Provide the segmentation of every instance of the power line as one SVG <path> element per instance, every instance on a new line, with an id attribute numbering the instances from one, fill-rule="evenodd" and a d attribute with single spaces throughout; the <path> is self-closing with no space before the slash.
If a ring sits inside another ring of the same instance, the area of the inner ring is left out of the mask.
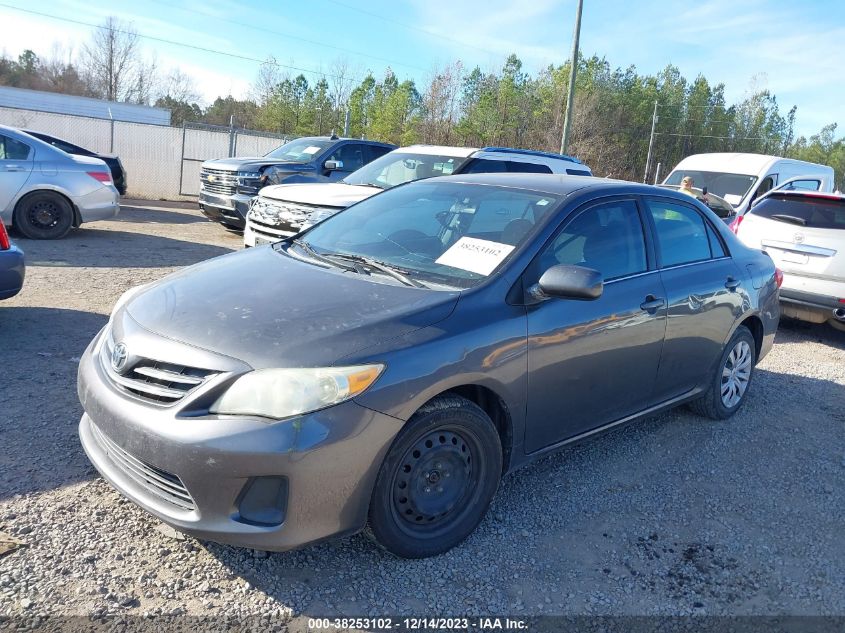
<path id="1" fill-rule="evenodd" d="M 474 49 L 497 57 L 501 57 L 501 53 L 495 53 L 491 51 L 445 35 L 402 22 L 393 18 L 386 16 L 357 7 L 338 0 L 327 0 L 327 1 L 350 10 L 358 12 L 402 27 L 411 30 L 419 32 L 448 41 L 452 42 L 464 47 Z"/>
<path id="2" fill-rule="evenodd" d="M 667 136 L 684 137 L 707 138 L 719 139 L 736 140 L 773 140 L 766 137 L 742 137 L 720 136 L 707 135 L 689 134 L 655 132 L 655 136 L 660 135 Z"/>
<path id="3" fill-rule="evenodd" d="M 342 80 L 346 79 L 362 81 L 365 77 L 344 77 L 334 74 L 296 66 L 278 63 L 279 62 L 256 58 L 240 54 L 226 52 L 167 39 L 143 34 L 133 31 L 128 31 L 124 29 L 112 28 L 113 32 L 132 35 L 144 39 L 199 51 L 261 64 L 267 64 L 287 69 L 311 74 L 322 77 L 329 77 Z M 54 15 L 29 9 L 25 9 L 0 2 L 0 7 L 59 21 L 100 29 L 107 28 L 102 25 Z"/>
<path id="4" fill-rule="evenodd" d="M 392 61 L 388 59 L 370 54 L 340 47 L 295 35 L 274 30 L 213 15 L 198 10 L 181 7 L 174 7 L 169 3 L 162 0 L 151 0 L 154 2 L 183 12 L 190 13 L 236 25 L 245 28 L 311 44 L 358 56 L 369 58 L 386 63 L 392 66 L 400 66 L 424 72 L 428 70 L 424 68 L 400 62 Z"/>

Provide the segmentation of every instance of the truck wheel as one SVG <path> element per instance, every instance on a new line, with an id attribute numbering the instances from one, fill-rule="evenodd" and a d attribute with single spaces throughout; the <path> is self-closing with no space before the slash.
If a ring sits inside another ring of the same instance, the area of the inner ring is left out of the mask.
<path id="1" fill-rule="evenodd" d="M 473 532 L 484 516 L 498 486 L 502 467 L 502 450 L 499 436 L 490 419 L 482 409 L 467 399 L 456 396 L 440 396 L 428 403 L 412 417 L 395 441 L 380 469 L 370 507 L 367 534 L 378 544 L 395 555 L 405 558 L 424 558 L 442 553 L 457 545 Z"/>
<path id="2" fill-rule="evenodd" d="M 73 226 L 74 214 L 73 209 L 68 201 L 62 196 L 53 192 L 45 191 L 30 194 L 26 196 L 18 203 L 14 216 L 14 225 L 24 236 L 30 239 L 59 239 L 65 236 Z"/>

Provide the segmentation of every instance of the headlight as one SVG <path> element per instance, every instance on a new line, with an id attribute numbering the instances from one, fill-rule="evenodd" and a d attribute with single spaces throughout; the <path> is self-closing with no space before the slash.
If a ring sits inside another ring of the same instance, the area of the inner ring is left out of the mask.
<path id="1" fill-rule="evenodd" d="M 280 369 L 269 369 L 252 371 L 237 379 L 228 389 L 210 408 L 210 413 L 241 415 L 253 415 L 279 419 L 313 411 L 337 404 L 354 397 L 366 390 L 379 377 L 385 365 L 375 364 L 344 367 Z"/>
<path id="2" fill-rule="evenodd" d="M 238 177 L 242 179 L 257 179 L 261 177 L 261 172 L 240 172 L 240 170 L 237 174 Z"/>
<path id="3" fill-rule="evenodd" d="M 150 285 L 149 283 L 145 284 L 142 284 L 129 289 L 121 295 L 115 304 L 110 315 L 110 319 L 114 317 L 115 313 L 129 301 L 133 297 L 146 287 Z"/>

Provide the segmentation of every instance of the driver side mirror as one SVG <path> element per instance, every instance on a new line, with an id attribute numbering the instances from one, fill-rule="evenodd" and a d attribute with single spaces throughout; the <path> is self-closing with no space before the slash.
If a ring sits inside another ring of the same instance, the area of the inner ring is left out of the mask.
<path id="1" fill-rule="evenodd" d="M 528 293 L 534 300 L 541 301 L 551 298 L 558 298 L 582 300 L 594 300 L 599 298 L 603 291 L 603 279 L 601 273 L 593 269 L 581 266 L 560 264 L 553 266 L 544 272 L 537 283 L 529 288 Z"/>
<path id="2" fill-rule="evenodd" d="M 327 160 L 324 164 L 324 169 L 330 171 L 341 170 L 343 167 L 343 162 L 339 160 Z"/>

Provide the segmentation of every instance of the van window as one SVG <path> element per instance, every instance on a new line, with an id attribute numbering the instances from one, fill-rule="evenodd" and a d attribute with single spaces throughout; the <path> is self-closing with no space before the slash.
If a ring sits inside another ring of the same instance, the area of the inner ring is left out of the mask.
<path id="1" fill-rule="evenodd" d="M 818 191 L 821 187 L 821 181 L 817 179 L 806 179 L 802 180 L 796 180 L 788 183 L 781 187 L 781 190 L 788 191 L 794 190 L 811 191 Z"/>
<path id="2" fill-rule="evenodd" d="M 666 180 L 664 184 L 675 185 L 680 185 L 683 178 L 689 175 L 693 180 L 693 187 L 702 189 L 706 187 L 708 192 L 723 198 L 734 204 L 738 203 L 749 191 L 756 179 L 754 175 L 692 170 L 674 170 Z"/>
<path id="3" fill-rule="evenodd" d="M 760 196 L 764 194 L 773 188 L 775 175 L 771 175 L 764 178 L 759 186 L 756 191 L 753 197 L 755 199 Z"/>

